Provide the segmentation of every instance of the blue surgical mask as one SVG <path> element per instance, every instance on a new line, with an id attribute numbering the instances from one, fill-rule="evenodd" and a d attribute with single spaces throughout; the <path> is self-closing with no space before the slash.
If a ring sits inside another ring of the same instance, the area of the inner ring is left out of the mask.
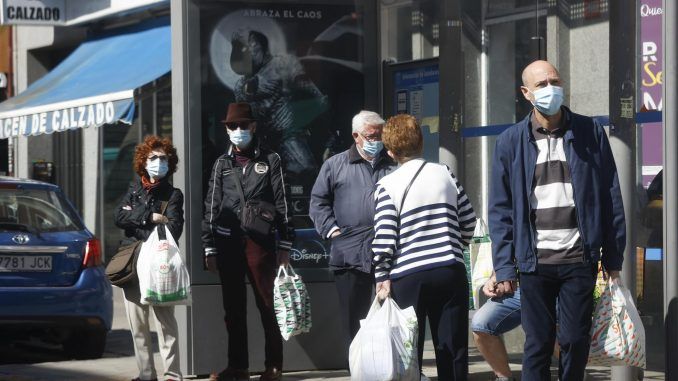
<path id="1" fill-rule="evenodd" d="M 147 161 L 146 170 L 148 174 L 151 178 L 158 179 L 164 178 L 168 171 L 168 162 L 165 160 L 155 159 L 157 160 Z"/>
<path id="2" fill-rule="evenodd" d="M 559 86 L 553 86 L 549 84 L 545 87 L 534 91 L 532 93 L 534 97 L 533 105 L 541 113 L 549 116 L 557 114 L 564 100 L 563 88 Z"/>
<path id="3" fill-rule="evenodd" d="M 373 142 L 363 139 L 363 144 L 362 148 L 365 153 L 369 156 L 373 158 L 377 156 L 381 151 L 383 148 L 383 142 L 381 141 L 375 141 Z"/>
<path id="4" fill-rule="evenodd" d="M 241 149 L 248 147 L 252 139 L 252 135 L 249 129 L 244 130 L 239 128 L 235 130 L 229 130 L 228 132 L 230 140 L 234 145 Z"/>

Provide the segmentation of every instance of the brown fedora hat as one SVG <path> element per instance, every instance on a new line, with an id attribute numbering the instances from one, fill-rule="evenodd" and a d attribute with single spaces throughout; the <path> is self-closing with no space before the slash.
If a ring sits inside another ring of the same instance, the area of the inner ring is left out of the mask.
<path id="1" fill-rule="evenodd" d="M 228 106 L 226 119 L 222 120 L 222 123 L 226 124 L 247 122 L 251 122 L 255 121 L 252 114 L 251 106 L 247 103 L 230 103 Z"/>

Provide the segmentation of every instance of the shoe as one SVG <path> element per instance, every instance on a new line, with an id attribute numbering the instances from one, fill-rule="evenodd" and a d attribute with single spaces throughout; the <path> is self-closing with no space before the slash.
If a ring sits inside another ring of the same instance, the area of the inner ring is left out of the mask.
<path id="1" fill-rule="evenodd" d="M 249 371 L 246 369 L 235 369 L 229 367 L 217 374 L 213 373 L 210 376 L 209 381 L 249 381 Z"/>
<path id="2" fill-rule="evenodd" d="M 259 381 L 280 381 L 282 378 L 282 372 L 279 368 L 275 367 L 270 367 L 272 368 L 267 368 L 264 373 L 260 376 Z"/>

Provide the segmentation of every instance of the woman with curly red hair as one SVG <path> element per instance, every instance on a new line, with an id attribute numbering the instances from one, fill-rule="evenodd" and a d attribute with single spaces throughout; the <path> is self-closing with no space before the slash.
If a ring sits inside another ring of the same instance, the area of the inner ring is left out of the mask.
<path id="1" fill-rule="evenodd" d="M 181 237 L 184 221 L 182 192 L 169 183 L 168 177 L 176 171 L 178 160 L 176 150 L 169 139 L 156 136 L 147 136 L 143 142 L 136 147 L 133 166 L 134 170 L 138 176 L 131 183 L 126 194 L 114 212 L 115 224 L 125 231 L 125 237 L 120 246 L 147 240 L 157 225 L 166 225 L 176 242 Z M 131 381 L 157 381 L 153 357 L 149 318 L 151 308 L 156 317 L 159 329 L 160 352 L 163 359 L 165 370 L 164 376 L 166 381 L 182 380 L 180 368 L 178 341 L 178 329 L 173 306 L 162 307 L 141 304 L 138 281 L 124 284 L 123 289 L 127 314 L 133 338 L 136 358 L 140 375 Z"/>

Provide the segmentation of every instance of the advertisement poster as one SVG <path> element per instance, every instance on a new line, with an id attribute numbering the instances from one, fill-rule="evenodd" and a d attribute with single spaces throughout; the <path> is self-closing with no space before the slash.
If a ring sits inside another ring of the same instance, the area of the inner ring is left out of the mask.
<path id="1" fill-rule="evenodd" d="M 439 139 L 438 138 L 439 116 L 439 69 L 437 64 L 394 71 L 393 78 L 395 98 L 395 103 L 394 107 L 395 113 L 406 113 L 416 117 L 422 128 L 424 143 L 424 158 L 429 161 L 438 162 Z"/>
<path id="2" fill-rule="evenodd" d="M 650 111 L 661 111 L 663 106 L 663 78 L 662 60 L 663 56 L 662 39 L 662 0 L 640 0 L 640 11 L 641 55 L 639 66 L 641 73 L 641 103 L 639 112 Z M 642 125 L 642 177 L 644 186 L 648 187 L 657 174 L 661 171 L 663 164 L 663 139 L 662 122 L 658 123 L 647 123 Z"/>
<path id="3" fill-rule="evenodd" d="M 362 55 L 363 37 L 360 18 L 353 5 L 324 4 L 236 3 L 213 2 L 201 4 L 200 21 L 202 90 L 203 176 L 205 190 L 212 162 L 228 147 L 228 138 L 221 120 L 225 118 L 228 104 L 232 102 L 250 102 L 257 122 L 257 134 L 261 143 L 276 151 L 282 158 L 293 206 L 297 240 L 291 255 L 293 267 L 325 268 L 329 259 L 329 245 L 318 237 L 308 216 L 310 192 L 323 161 L 332 155 L 346 149 L 351 143 L 351 118 L 362 108 L 364 93 Z"/>

